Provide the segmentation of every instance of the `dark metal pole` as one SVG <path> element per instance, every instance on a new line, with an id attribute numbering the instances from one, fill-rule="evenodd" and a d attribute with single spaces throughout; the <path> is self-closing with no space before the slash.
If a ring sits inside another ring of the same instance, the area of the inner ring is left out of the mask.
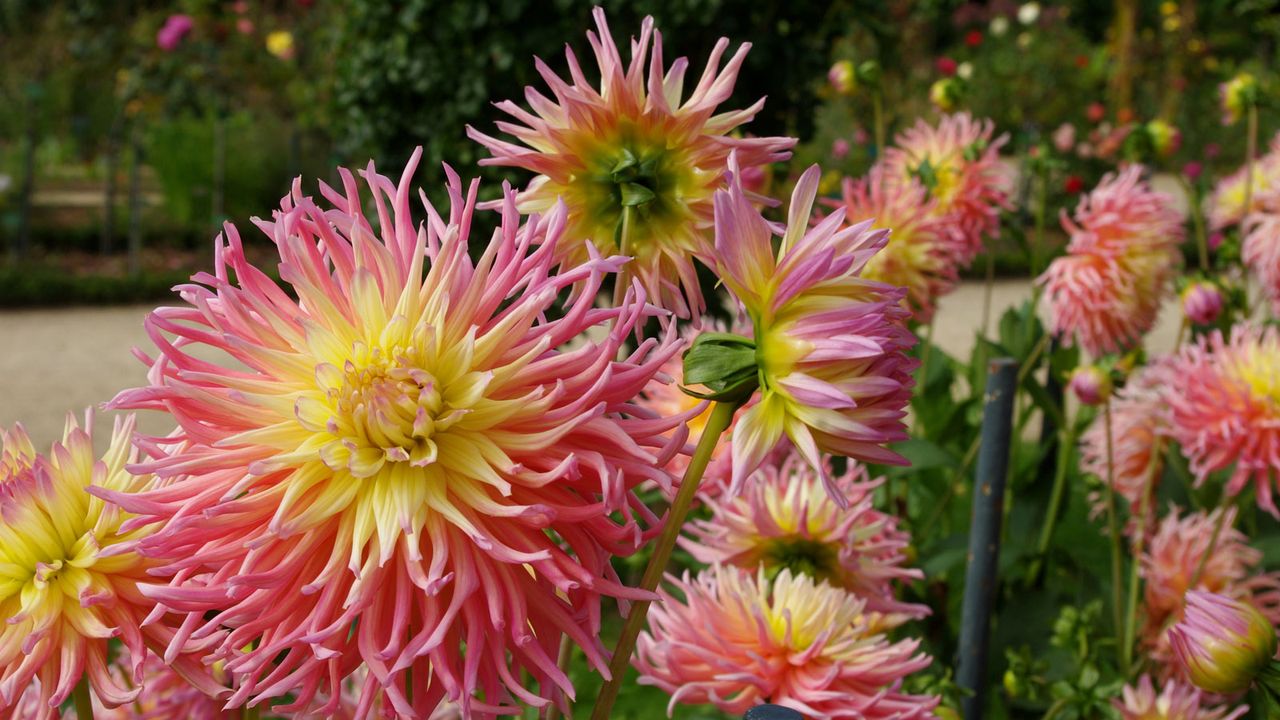
<path id="1" fill-rule="evenodd" d="M 802 714 L 790 708 L 776 705 L 759 705 L 749 710 L 745 715 L 743 720 L 805 720 Z"/>
<path id="2" fill-rule="evenodd" d="M 957 684 L 973 693 L 962 700 L 964 720 L 979 720 L 983 719 L 986 685 L 990 620 L 995 595 L 1003 508 L 1012 426 L 1012 414 L 1017 382 L 1017 363 L 1010 358 L 997 358 L 988 363 L 981 441 L 977 464 L 963 603 Z"/>

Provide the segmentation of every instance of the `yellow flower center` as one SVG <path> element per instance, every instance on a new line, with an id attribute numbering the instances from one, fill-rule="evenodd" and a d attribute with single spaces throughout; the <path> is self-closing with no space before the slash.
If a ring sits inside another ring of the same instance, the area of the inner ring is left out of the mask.
<path id="1" fill-rule="evenodd" d="M 1237 374 L 1248 386 L 1254 396 L 1268 400 L 1275 409 L 1280 410 L 1280 353 L 1270 348 L 1250 348 L 1237 366 Z"/>

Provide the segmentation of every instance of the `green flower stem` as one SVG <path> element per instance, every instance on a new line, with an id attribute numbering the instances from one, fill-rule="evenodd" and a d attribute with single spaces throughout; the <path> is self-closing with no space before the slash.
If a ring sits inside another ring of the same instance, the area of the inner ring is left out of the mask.
<path id="1" fill-rule="evenodd" d="M 1193 224 L 1200 267 L 1201 271 L 1207 275 L 1210 270 L 1207 242 L 1207 236 L 1200 194 L 1197 186 L 1183 176 L 1179 176 L 1179 181 L 1187 197 Z"/>
<path id="2" fill-rule="evenodd" d="M 1188 590 L 1195 589 L 1207 565 L 1209 559 L 1215 551 L 1225 524 L 1228 514 L 1226 506 L 1219 506 L 1219 516 L 1216 521 L 1209 542 L 1204 553 L 1201 557 L 1193 574 L 1187 586 Z"/>
<path id="3" fill-rule="evenodd" d="M 1123 554 L 1121 544 L 1121 536 L 1115 499 L 1114 482 L 1114 460 L 1111 404 L 1109 397 L 1104 404 L 1104 419 L 1106 443 L 1106 500 L 1111 551 L 1112 566 L 1111 570 L 1113 591 L 1113 611 L 1114 631 L 1116 635 L 1119 667 L 1123 669 L 1128 667 L 1129 653 L 1123 645 L 1123 615 L 1124 607 L 1122 579 Z"/>
<path id="4" fill-rule="evenodd" d="M 885 129 L 883 113 L 883 91 L 878 84 L 872 94 L 873 110 L 873 123 L 876 147 L 876 158 L 878 161 L 882 157 L 885 150 Z"/>
<path id="5" fill-rule="evenodd" d="M 680 531 L 691 506 L 702 477 L 721 436 L 730 425 L 740 402 L 716 402 L 685 473 L 678 492 L 668 511 L 667 518 L 640 583 L 643 590 L 651 592 L 656 589 L 667 567 Z M 591 720 L 608 720 L 626 674 L 638 636 L 645 623 L 651 600 L 638 600 L 633 603 L 609 665 L 610 678 L 602 687 L 591 715 Z"/>
<path id="6" fill-rule="evenodd" d="M 246 707 L 242 709 L 242 716 L 243 720 L 259 720 L 261 712 L 259 707 L 255 706 L 253 707 Z"/>
<path id="7" fill-rule="evenodd" d="M 557 666 L 567 675 L 574 656 L 575 646 L 566 634 L 561 640 L 557 662 Z M 559 706 L 553 702 L 548 704 L 542 716 L 543 720 L 558 720 L 560 712 Z"/>
<path id="8" fill-rule="evenodd" d="M 1075 448 L 1076 434 L 1073 424 L 1067 424 L 1059 433 L 1058 455 L 1049 505 L 1037 547 L 1037 553 L 1028 580 L 1032 585 L 1037 581 L 1042 567 L 1045 561 L 1049 545 L 1052 539 L 1065 490 L 1067 470 L 1071 454 Z"/>
<path id="9" fill-rule="evenodd" d="M 1030 253 L 1032 276 L 1038 278 L 1041 273 L 1041 253 L 1044 246 L 1044 236 L 1046 224 L 1048 184 L 1048 170 L 1047 163 L 1040 163 L 1040 168 L 1037 174 L 1035 219 L 1034 230 Z"/>
<path id="10" fill-rule="evenodd" d="M 1246 169 L 1244 191 L 1244 202 L 1243 207 L 1246 214 L 1248 213 L 1252 203 L 1253 187 L 1253 177 L 1257 151 L 1258 117 L 1256 103 L 1250 103 L 1247 115 L 1246 156 Z"/>
<path id="11" fill-rule="evenodd" d="M 1126 677 L 1131 676 L 1138 614 L 1138 596 L 1139 592 L 1141 559 L 1145 544 L 1145 536 L 1149 514 L 1153 508 L 1151 494 L 1156 473 L 1160 465 L 1159 459 L 1163 452 L 1164 437 L 1156 438 L 1150 462 L 1144 477 L 1141 503 L 1138 509 L 1138 518 L 1130 571 L 1127 603 L 1125 617 L 1125 629 L 1122 645 L 1125 655 L 1125 662 L 1122 670 Z"/>
<path id="12" fill-rule="evenodd" d="M 87 675 L 82 677 L 73 690 L 72 694 L 73 704 L 76 714 L 78 720 L 93 720 L 94 714 Z"/>

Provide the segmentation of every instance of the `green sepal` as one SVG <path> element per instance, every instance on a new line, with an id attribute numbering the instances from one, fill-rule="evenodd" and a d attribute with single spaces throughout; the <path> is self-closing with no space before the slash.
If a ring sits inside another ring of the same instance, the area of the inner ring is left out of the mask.
<path id="1" fill-rule="evenodd" d="M 710 332 L 699 335 L 683 356 L 684 385 L 703 385 L 711 392 L 699 392 L 683 386 L 682 392 L 694 397 L 724 402 L 745 402 L 758 387 L 758 373 L 755 343 L 750 339 L 729 333 Z"/>

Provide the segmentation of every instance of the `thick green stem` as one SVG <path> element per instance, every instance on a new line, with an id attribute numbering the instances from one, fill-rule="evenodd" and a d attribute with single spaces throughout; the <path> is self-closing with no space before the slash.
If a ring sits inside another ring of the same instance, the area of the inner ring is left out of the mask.
<path id="1" fill-rule="evenodd" d="M 1151 495 L 1155 476 L 1158 470 L 1163 449 L 1164 437 L 1157 437 L 1144 478 L 1138 513 L 1136 531 L 1129 578 L 1128 597 L 1125 616 L 1125 629 L 1122 647 L 1125 652 L 1125 663 L 1122 669 L 1126 677 L 1131 676 L 1138 614 L 1138 596 L 1140 588 L 1140 576 L 1141 560 L 1145 545 L 1145 536 L 1149 515 L 1153 509 Z"/>
<path id="2" fill-rule="evenodd" d="M 1127 668 L 1127 653 L 1123 645 L 1123 604 L 1122 569 L 1123 557 L 1114 488 L 1114 460 L 1111 403 L 1109 398 L 1104 404 L 1104 418 L 1106 445 L 1106 499 L 1112 563 L 1113 613 L 1114 631 L 1116 635 L 1118 656 L 1121 668 Z"/>
<path id="3" fill-rule="evenodd" d="M 1058 456 L 1048 510 L 1046 515 L 1037 547 L 1037 554 L 1031 570 L 1029 580 L 1034 584 L 1037 580 L 1045 559 L 1055 529 L 1066 484 L 1067 469 L 1071 455 L 1075 448 L 1076 433 L 1072 424 L 1068 423 L 1059 433 Z"/>
<path id="4" fill-rule="evenodd" d="M 87 675 L 79 681 L 72 693 L 73 705 L 76 712 L 77 720 L 93 720 L 94 714 Z"/>
<path id="5" fill-rule="evenodd" d="M 256 706 L 252 707 L 245 707 L 242 711 L 242 716 L 243 720 L 259 720 L 261 713 L 260 708 Z"/>
<path id="6" fill-rule="evenodd" d="M 1179 177 L 1187 197 L 1193 224 L 1200 268 L 1203 273 L 1208 274 L 1210 270 L 1210 265 L 1207 242 L 1207 235 L 1201 199 L 1197 183 L 1189 182 L 1185 177 Z"/>
<path id="7" fill-rule="evenodd" d="M 1196 588 L 1210 558 L 1215 551 L 1227 518 L 1229 514 L 1227 507 L 1221 506 L 1218 510 L 1219 514 L 1214 526 L 1209 542 L 1204 553 L 1201 557 L 1193 574 L 1187 586 L 1188 591 Z"/>
<path id="8" fill-rule="evenodd" d="M 666 520 L 642 579 L 641 588 L 650 592 L 656 589 L 667 567 L 682 526 L 691 506 L 700 482 L 721 435 L 730 425 L 739 403 L 716 402 L 685 473 L 678 492 L 668 511 Z M 602 687 L 591 716 L 591 720 L 608 720 L 624 679 L 637 638 L 645 623 L 651 600 L 640 600 L 633 603 L 612 656 L 609 669 L 610 677 Z"/>

